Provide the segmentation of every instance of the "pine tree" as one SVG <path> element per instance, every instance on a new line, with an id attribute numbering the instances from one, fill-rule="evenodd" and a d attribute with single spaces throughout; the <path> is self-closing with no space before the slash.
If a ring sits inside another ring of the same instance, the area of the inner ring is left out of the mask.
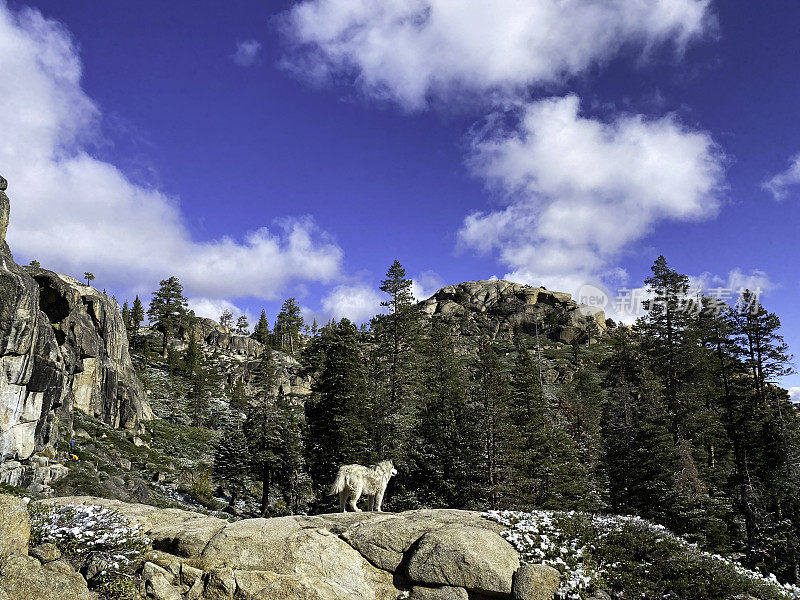
<path id="1" fill-rule="evenodd" d="M 145 315 L 142 303 L 137 294 L 136 296 L 130 312 L 129 321 L 129 326 L 132 334 L 131 339 L 132 346 L 135 347 L 136 345 L 138 331 L 141 324 L 144 319 Z"/>
<path id="2" fill-rule="evenodd" d="M 518 336 L 516 342 L 517 355 L 511 372 L 509 418 L 509 439 L 505 452 L 510 463 L 511 477 L 508 486 L 506 503 L 510 506 L 564 509 L 584 509 L 590 507 L 586 470 L 580 461 L 577 448 L 573 440 L 561 425 L 553 409 L 546 399 L 540 382 L 539 369 Z"/>
<path id="3" fill-rule="evenodd" d="M 230 495 L 229 509 L 233 507 L 237 499 L 243 494 L 247 487 L 249 452 L 247 440 L 238 421 L 231 421 L 225 427 L 217 445 L 213 465 L 213 475 L 220 485 Z"/>
<path id="4" fill-rule="evenodd" d="M 203 366 L 198 366 L 191 374 L 190 378 L 191 385 L 187 397 L 187 408 L 191 421 L 194 426 L 200 426 L 206 423 L 209 417 L 210 401 L 210 389 L 211 385 L 208 372 Z"/>
<path id="5" fill-rule="evenodd" d="M 231 328 L 233 325 L 233 315 L 230 310 L 224 310 L 219 319 L 220 326 L 227 328 Z"/>
<path id="6" fill-rule="evenodd" d="M 380 453 L 394 457 L 401 470 L 405 468 L 404 461 L 408 453 L 408 443 L 417 418 L 416 413 L 419 408 L 419 353 L 421 341 L 421 315 L 411 292 L 412 281 L 406 277 L 404 268 L 396 259 L 388 270 L 380 288 L 388 297 L 381 304 L 388 309 L 388 314 L 375 316 L 372 326 L 377 344 L 376 369 L 375 375 L 378 379 L 373 386 L 374 432 L 375 445 Z M 402 482 L 398 482 L 397 487 L 402 486 Z"/>
<path id="7" fill-rule="evenodd" d="M 236 380 L 229 390 L 230 406 L 235 409 L 240 410 L 246 409 L 248 405 L 248 399 L 244 383 L 241 378 Z"/>
<path id="8" fill-rule="evenodd" d="M 601 363 L 605 376 L 607 395 L 603 418 L 604 465 L 609 481 L 609 503 L 614 513 L 635 513 L 664 522 L 672 509 L 671 504 L 674 498 L 673 483 L 677 469 L 671 430 L 671 420 L 660 394 L 661 386 L 656 376 L 649 371 L 640 345 L 631 334 L 623 330 L 612 343 L 612 354 Z"/>
<path id="9" fill-rule="evenodd" d="M 195 332 L 193 329 L 189 331 L 189 339 L 184 356 L 184 363 L 187 374 L 191 375 L 193 373 L 202 366 L 203 358 L 202 354 L 196 340 Z"/>
<path id="10" fill-rule="evenodd" d="M 262 310 L 259 320 L 254 329 L 252 336 L 254 339 L 264 345 L 268 345 L 270 341 L 270 333 L 269 324 L 264 310 Z"/>
<path id="11" fill-rule="evenodd" d="M 180 327 L 186 323 L 188 315 L 186 299 L 183 295 L 183 289 L 177 277 L 173 276 L 160 282 L 160 288 L 153 294 L 147 314 L 150 321 L 162 331 L 163 341 L 162 356 L 166 358 L 169 345 L 169 339 Z"/>
<path id="12" fill-rule="evenodd" d="M 301 312 L 295 298 L 288 298 L 283 304 L 276 320 L 275 331 L 276 343 L 278 344 L 278 348 L 293 355 L 300 347 L 300 332 L 304 325 L 304 321 Z"/>
<path id="13" fill-rule="evenodd" d="M 237 320 L 236 331 L 239 335 L 249 335 L 249 328 L 250 326 L 247 317 L 244 315 L 240 315 Z"/>
<path id="14" fill-rule="evenodd" d="M 131 332 L 131 312 L 127 300 L 125 300 L 123 304 L 121 312 L 123 324 L 129 337 Z"/>
<path id="15" fill-rule="evenodd" d="M 244 430 L 250 452 L 250 469 L 254 478 L 262 482 L 261 515 L 266 517 L 270 508 L 270 495 L 281 467 L 281 448 L 284 425 L 277 404 L 275 389 L 277 385 L 277 369 L 271 349 L 267 347 L 261 355 L 259 365 L 255 375 L 255 383 L 260 387 L 260 391 L 248 409 Z"/>
<path id="16" fill-rule="evenodd" d="M 84 273 L 84 279 L 86 279 L 86 284 L 87 286 L 91 284 L 91 283 L 95 278 L 94 274 L 88 271 Z"/>
<path id="17" fill-rule="evenodd" d="M 494 349 L 493 344 L 488 338 L 484 337 L 480 340 L 473 371 L 472 395 L 480 413 L 480 421 L 483 425 L 484 462 L 482 470 L 486 497 L 489 507 L 493 509 L 499 507 L 503 492 L 509 478 L 508 465 L 508 457 L 503 454 L 503 449 L 508 447 L 507 440 L 508 409 L 509 395 L 508 379 Z"/>
<path id="18" fill-rule="evenodd" d="M 343 319 L 338 323 L 330 322 L 303 352 L 303 360 L 307 374 L 313 374 L 312 395 L 306 402 L 305 413 L 308 432 L 306 450 L 308 466 L 317 496 L 322 502 L 325 497 L 324 490 L 330 485 L 340 465 L 351 463 L 368 464 L 376 458 L 371 437 L 371 411 L 367 389 L 367 384 L 357 340 L 357 329 L 349 320 Z"/>
<path id="19" fill-rule="evenodd" d="M 475 492 L 484 484 L 477 478 L 482 465 L 483 447 L 480 441 L 480 425 L 474 417 L 475 413 L 469 405 L 467 372 L 456 354 L 452 335 L 445 325 L 435 322 L 423 350 L 422 388 L 424 392 L 413 439 L 410 449 L 412 470 L 409 474 L 411 492 L 421 505 L 429 507 L 474 508 L 473 499 L 481 494 Z"/>

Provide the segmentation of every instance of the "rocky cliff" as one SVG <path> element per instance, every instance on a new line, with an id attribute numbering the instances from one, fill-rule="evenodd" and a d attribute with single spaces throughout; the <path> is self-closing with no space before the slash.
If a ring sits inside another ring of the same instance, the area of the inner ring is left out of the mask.
<path id="1" fill-rule="evenodd" d="M 516 331 L 534 336 L 538 325 L 539 333 L 546 335 L 554 341 L 569 343 L 576 339 L 588 342 L 590 337 L 599 337 L 607 329 L 603 310 L 576 303 L 570 294 L 550 291 L 542 287 L 537 287 L 501 280 L 482 280 L 443 287 L 428 299 L 421 302 L 420 307 L 424 313 L 447 324 L 455 331 L 467 336 L 488 335 L 491 339 L 512 340 Z"/>
<path id="2" fill-rule="evenodd" d="M 42 269 L 17 265 L 5 240 L 11 206 L 5 193 L 6 181 L 0 177 L 0 371 L 0 481 L 17 483 L 22 469 L 20 462 L 54 443 L 57 427 L 69 433 L 73 408 L 81 410 L 99 418 L 109 425 L 139 430 L 151 414 L 143 389 L 134 371 L 128 352 L 128 342 L 119 307 L 115 300 L 70 277 Z"/>

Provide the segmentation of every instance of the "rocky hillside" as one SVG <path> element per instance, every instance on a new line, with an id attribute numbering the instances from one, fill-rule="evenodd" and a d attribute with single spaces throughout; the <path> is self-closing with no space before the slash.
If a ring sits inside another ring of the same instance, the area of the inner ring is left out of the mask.
<path id="1" fill-rule="evenodd" d="M 78 409 L 94 416 L 111 426 L 139 431 L 152 415 L 142 386 L 134 371 L 128 351 L 128 342 L 119 307 L 115 300 L 70 277 L 42 269 L 17 265 L 4 238 L 9 224 L 10 203 L 5 193 L 6 182 L 0 177 L 0 366 L 4 375 L 0 380 L 0 482 L 16 484 L 29 483 L 37 477 L 24 463 L 35 453 L 47 450 L 51 454 L 59 432 L 63 436 L 71 430 L 73 409 Z"/>
<path id="2" fill-rule="evenodd" d="M 494 340 L 512 340 L 515 332 L 531 335 L 535 335 L 537 329 L 554 341 L 570 344 L 573 340 L 588 341 L 590 337 L 599 337 L 607 329 L 604 312 L 596 308 L 576 303 L 569 294 L 502 280 L 484 280 L 445 286 L 428 299 L 420 303 L 421 310 L 433 318 L 441 320 L 463 336 L 485 335 Z"/>

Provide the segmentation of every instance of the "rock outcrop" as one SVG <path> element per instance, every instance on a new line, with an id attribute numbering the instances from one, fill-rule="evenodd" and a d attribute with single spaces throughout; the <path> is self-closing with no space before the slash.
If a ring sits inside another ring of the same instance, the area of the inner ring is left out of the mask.
<path id="1" fill-rule="evenodd" d="M 511 340 L 516 331 L 534 336 L 538 325 L 539 333 L 559 342 L 569 343 L 574 339 L 588 340 L 589 336 L 600 336 L 607 329 L 603 310 L 576 303 L 569 294 L 502 280 L 483 280 L 447 286 L 419 304 L 422 311 L 435 319 L 440 319 L 464 336 L 486 335 L 493 339 Z"/>
<path id="2" fill-rule="evenodd" d="M 244 383 L 254 393 L 255 378 L 254 374 L 259 366 L 259 360 L 265 349 L 263 344 L 249 336 L 236 334 L 231 329 L 208 318 L 198 318 L 192 327 L 182 329 L 179 333 L 177 344 L 180 350 L 184 350 L 191 336 L 201 345 L 207 357 L 213 359 L 228 385 L 232 386 L 240 382 Z M 309 395 L 311 391 L 311 379 L 301 373 L 301 365 L 294 356 L 274 350 L 273 357 L 277 367 L 275 392 L 281 391 L 284 395 L 300 397 Z M 144 328 L 146 336 L 149 328 Z"/>
<path id="3" fill-rule="evenodd" d="M 232 523 L 194 513 L 89 497 L 67 497 L 41 501 L 51 505 L 86 503 L 114 509 L 142 528 L 154 545 L 141 573 L 146 594 L 155 599 L 193 600 L 197 598 L 311 600 L 463 600 L 493 597 L 522 600 L 552 600 L 559 583 L 552 569 L 544 567 L 545 574 L 520 564 L 516 550 L 498 534 L 502 527 L 474 512 L 451 510 L 419 510 L 400 513 L 351 513 L 244 520 Z"/>
<path id="4" fill-rule="evenodd" d="M 128 354 L 127 339 L 119 307 L 115 300 L 72 278 L 42 269 L 17 265 L 5 240 L 9 221 L 10 205 L 2 183 L 0 191 L 0 372 L 0 481 L 24 481 L 26 467 L 18 463 L 53 444 L 56 427 L 70 428 L 73 407 L 89 412 L 113 426 L 139 429 L 150 413 L 141 384 L 135 374 Z"/>

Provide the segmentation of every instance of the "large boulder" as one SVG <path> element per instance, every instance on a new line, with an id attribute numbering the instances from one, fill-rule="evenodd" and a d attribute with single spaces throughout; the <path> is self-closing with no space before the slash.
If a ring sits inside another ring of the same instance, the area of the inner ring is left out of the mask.
<path id="1" fill-rule="evenodd" d="M 465 511 L 445 509 L 407 511 L 400 514 L 385 513 L 371 516 L 354 523 L 345 529 L 342 534 L 347 541 L 371 562 L 384 570 L 396 571 L 404 559 L 405 553 L 427 532 L 449 526 L 463 526 L 476 527 L 498 532 L 503 529 L 496 523 L 482 518 L 476 513 Z M 324 517 L 334 523 L 346 517 L 334 515 Z"/>
<path id="2" fill-rule="evenodd" d="M 560 584 L 560 572 L 552 567 L 540 564 L 523 564 L 514 575 L 513 582 L 513 594 L 514 600 L 553 600 Z"/>
<path id="3" fill-rule="evenodd" d="M 424 534 L 408 563 L 408 576 L 412 581 L 432 585 L 444 585 L 460 587 L 479 593 L 511 594 L 513 575 L 520 566 L 517 552 L 508 542 L 495 533 L 486 529 L 473 527 L 450 526 Z"/>
<path id="4" fill-rule="evenodd" d="M 329 579 L 315 576 L 292 574 L 279 574 L 269 571 L 234 571 L 234 578 L 236 586 L 234 594 L 235 600 L 262 600 L 268 598 L 272 598 L 284 600 L 360 600 L 367 596 L 361 596 Z"/>
<path id="5" fill-rule="evenodd" d="M 85 579 L 78 573 L 74 571 L 63 561 L 59 560 L 42 565 L 36 558 L 18 555 L 13 555 L 0 560 L 0 599 L 4 592 L 9 600 L 96 600 L 97 596 L 88 589 Z"/>
<path id="6" fill-rule="evenodd" d="M 294 574 L 321 578 L 336 582 L 356 599 L 377 600 L 393 598 L 396 592 L 390 574 L 374 567 L 360 554 L 337 535 L 325 528 L 319 519 L 299 517 L 284 517 L 269 519 L 249 519 L 230 524 L 213 538 L 202 553 L 204 563 L 232 568 L 236 570 L 265 571 L 283 575 Z"/>
<path id="7" fill-rule="evenodd" d="M 0 494 L 0 560 L 14 554 L 21 555 L 27 555 L 30 535 L 30 520 L 27 509 L 27 504 L 23 499 L 10 495 Z"/>

